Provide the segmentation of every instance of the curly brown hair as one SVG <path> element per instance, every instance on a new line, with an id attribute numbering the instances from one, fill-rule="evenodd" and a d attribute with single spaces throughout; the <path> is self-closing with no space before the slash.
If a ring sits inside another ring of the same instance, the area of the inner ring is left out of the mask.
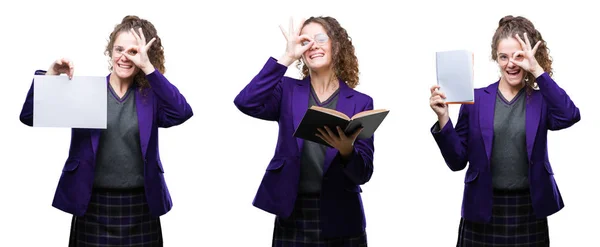
<path id="1" fill-rule="evenodd" d="M 347 32 L 339 23 L 335 18 L 329 17 L 311 17 L 304 22 L 302 28 L 311 23 L 316 23 L 321 25 L 326 31 L 332 42 L 332 59 L 335 76 L 343 81 L 351 88 L 355 88 L 359 83 L 359 75 L 358 60 L 355 54 L 355 49 L 352 43 L 352 41 Z M 301 71 L 302 75 L 305 77 L 309 75 L 309 69 L 303 62 L 298 63 L 298 67 Z"/>
<path id="2" fill-rule="evenodd" d="M 133 28 L 139 36 L 139 28 L 142 28 L 146 40 L 150 41 L 153 37 L 155 40 L 147 51 L 150 62 L 158 71 L 164 74 L 166 70 L 164 65 L 165 61 L 164 54 L 164 49 L 160 38 L 157 33 L 157 31 L 152 23 L 135 15 L 128 15 L 123 18 L 120 24 L 116 25 L 112 33 L 110 34 L 107 46 L 106 45 L 105 55 L 112 57 L 114 43 L 119 34 L 123 32 L 129 32 Z M 150 88 L 150 86 L 143 71 L 139 71 L 134 78 L 134 82 L 136 83 L 140 90 Z M 113 65 L 109 65 L 109 70 L 112 71 Z"/>
<path id="3" fill-rule="evenodd" d="M 553 75 L 552 63 L 552 59 L 549 54 L 549 50 L 546 42 L 542 37 L 541 33 L 535 28 L 532 22 L 524 17 L 520 16 L 515 17 L 511 15 L 507 15 L 501 19 L 492 40 L 491 46 L 492 50 L 491 53 L 493 61 L 497 61 L 497 47 L 501 40 L 510 37 L 514 37 L 516 33 L 525 42 L 524 34 L 526 32 L 530 42 L 534 46 L 539 40 L 541 42 L 534 56 L 537 61 L 542 68 L 546 72 L 551 76 Z M 528 94 L 534 87 L 535 77 L 532 73 L 527 73 L 526 78 L 525 76 Z"/>

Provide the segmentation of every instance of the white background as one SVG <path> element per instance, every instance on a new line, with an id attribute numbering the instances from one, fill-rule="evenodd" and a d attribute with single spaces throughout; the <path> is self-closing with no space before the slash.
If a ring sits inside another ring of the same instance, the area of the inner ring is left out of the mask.
<path id="1" fill-rule="evenodd" d="M 363 186 L 363 199 L 366 212 L 369 246 L 452 246 L 456 244 L 465 170 L 453 173 L 447 168 L 429 131 L 436 118 L 428 105 L 429 87 L 435 83 L 435 51 L 452 49 L 469 49 L 475 52 L 476 87 L 483 87 L 498 80 L 499 71 L 490 56 L 490 41 L 500 18 L 507 14 L 522 15 L 531 19 L 547 41 L 554 59 L 555 81 L 567 91 L 581 111 L 582 121 L 569 129 L 548 134 L 550 158 L 566 207 L 549 218 L 552 246 L 594 246 L 598 244 L 599 201 L 598 197 L 600 164 L 597 158 L 600 120 L 598 116 L 598 26 L 597 9 L 577 1 L 565 1 L 560 5 L 542 1 L 504 1 L 474 3 L 411 1 L 410 6 L 392 1 L 262 1 L 192 1 L 185 3 L 174 1 L 100 1 L 96 2 L 54 1 L 12 1 L 0 9 L 3 92 L 1 103 L 0 151 L 3 165 L 0 174 L 0 240 L 3 246 L 67 246 L 71 216 L 50 206 L 69 147 L 70 130 L 54 128 L 31 128 L 20 123 L 18 118 L 35 70 L 47 68 L 54 59 L 64 56 L 74 60 L 77 75 L 105 76 L 108 72 L 108 59 L 103 53 L 109 34 L 125 15 L 134 14 L 154 22 L 165 47 L 167 78 L 179 88 L 193 108 L 195 116 L 181 126 L 160 130 L 160 150 L 166 178 L 174 203 L 172 211 L 161 218 L 166 246 L 270 246 L 274 217 L 254 207 L 251 203 L 275 147 L 277 124 L 251 118 L 238 111 L 233 104 L 234 97 L 259 71 L 270 56 L 278 57 L 284 52 L 285 42 L 277 25 L 287 23 L 289 16 L 302 17 L 325 15 L 336 17 L 353 39 L 359 61 L 361 75 L 358 90 L 373 96 L 376 108 L 388 108 L 392 111 L 375 135 L 375 169 L 371 181 Z M 455 121 L 459 106 L 451 106 L 451 114 Z M 290 68 L 288 75 L 298 76 L 297 70 Z"/>

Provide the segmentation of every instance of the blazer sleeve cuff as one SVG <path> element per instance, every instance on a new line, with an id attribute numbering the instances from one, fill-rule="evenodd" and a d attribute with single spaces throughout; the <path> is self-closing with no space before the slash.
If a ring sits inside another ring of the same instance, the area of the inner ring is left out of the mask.
<path id="1" fill-rule="evenodd" d="M 352 152 L 348 155 L 349 156 L 345 158 L 340 154 L 338 150 L 338 155 L 340 155 L 340 163 L 341 163 L 344 168 L 355 158 L 357 154 L 356 147 L 353 147 Z"/>
<path id="2" fill-rule="evenodd" d="M 439 127 L 439 121 L 437 121 L 430 129 L 431 133 L 434 134 L 439 134 L 441 130 Z"/>
<path id="3" fill-rule="evenodd" d="M 367 182 L 371 176 L 372 171 L 372 167 L 370 167 L 365 163 L 365 159 L 360 155 L 358 149 L 357 151 L 356 146 L 353 150 L 351 155 L 346 160 L 340 156 L 340 161 L 343 170 L 347 177 L 352 181 L 357 184 L 363 184 Z"/>
<path id="4" fill-rule="evenodd" d="M 154 71 L 149 74 L 146 75 L 146 79 L 150 82 L 149 83 L 156 81 L 158 81 L 160 80 L 160 76 L 157 74 L 161 74 L 160 73 L 155 67 Z"/>
<path id="5" fill-rule="evenodd" d="M 156 69 L 151 73 L 146 75 L 145 77 L 152 88 L 156 90 L 160 90 L 162 92 L 166 90 L 166 91 L 173 90 L 175 86 L 171 84 L 169 80 L 159 71 Z"/>
<path id="6" fill-rule="evenodd" d="M 540 87 L 542 87 L 549 83 L 553 82 L 553 80 L 549 75 L 547 72 L 545 72 L 541 74 L 541 75 L 536 78 L 536 81 Z"/>
<path id="7" fill-rule="evenodd" d="M 270 69 L 278 71 L 287 71 L 288 67 L 283 65 L 279 63 L 277 59 L 271 56 L 267 61 L 264 67 L 266 69 Z"/>
<path id="8" fill-rule="evenodd" d="M 431 133 L 435 136 L 443 135 L 449 132 L 453 125 L 451 120 L 450 118 L 444 127 L 445 128 L 440 129 L 438 120 L 430 129 Z"/>

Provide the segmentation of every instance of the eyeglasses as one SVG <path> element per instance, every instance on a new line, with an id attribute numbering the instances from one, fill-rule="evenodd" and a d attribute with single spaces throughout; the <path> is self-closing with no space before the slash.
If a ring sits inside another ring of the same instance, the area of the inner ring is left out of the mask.
<path id="1" fill-rule="evenodd" d="M 325 44 L 329 39 L 329 38 L 326 34 L 322 33 L 319 33 L 314 36 L 314 38 L 315 42 L 319 44 Z M 303 41 L 303 46 L 307 45 L 310 42 L 308 41 Z"/>
<path id="2" fill-rule="evenodd" d="M 119 56 L 123 53 L 125 52 L 125 48 L 124 48 L 120 46 L 114 46 L 113 53 L 114 55 L 118 55 Z M 130 55 L 134 56 L 138 53 L 134 50 L 129 50 L 131 51 L 126 52 Z"/>
<path id="3" fill-rule="evenodd" d="M 503 53 L 500 53 L 497 57 L 497 62 L 500 64 L 507 64 L 509 61 L 513 60 L 517 61 L 521 61 L 524 59 L 523 55 L 519 55 L 515 58 L 513 58 L 513 57 Z"/>

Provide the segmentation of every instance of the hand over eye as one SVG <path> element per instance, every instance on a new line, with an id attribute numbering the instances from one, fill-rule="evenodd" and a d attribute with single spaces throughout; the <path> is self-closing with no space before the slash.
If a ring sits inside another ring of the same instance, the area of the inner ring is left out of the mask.
<path id="1" fill-rule="evenodd" d="M 155 42 L 156 38 L 152 38 L 147 44 L 146 39 L 143 33 L 142 28 L 139 28 L 139 35 L 135 30 L 131 29 L 131 32 L 134 36 L 138 45 L 133 45 L 126 48 L 123 54 L 126 58 L 132 61 L 137 67 L 141 69 L 147 74 L 151 73 L 155 69 L 151 62 L 148 55 L 148 51 L 153 43 Z"/>

